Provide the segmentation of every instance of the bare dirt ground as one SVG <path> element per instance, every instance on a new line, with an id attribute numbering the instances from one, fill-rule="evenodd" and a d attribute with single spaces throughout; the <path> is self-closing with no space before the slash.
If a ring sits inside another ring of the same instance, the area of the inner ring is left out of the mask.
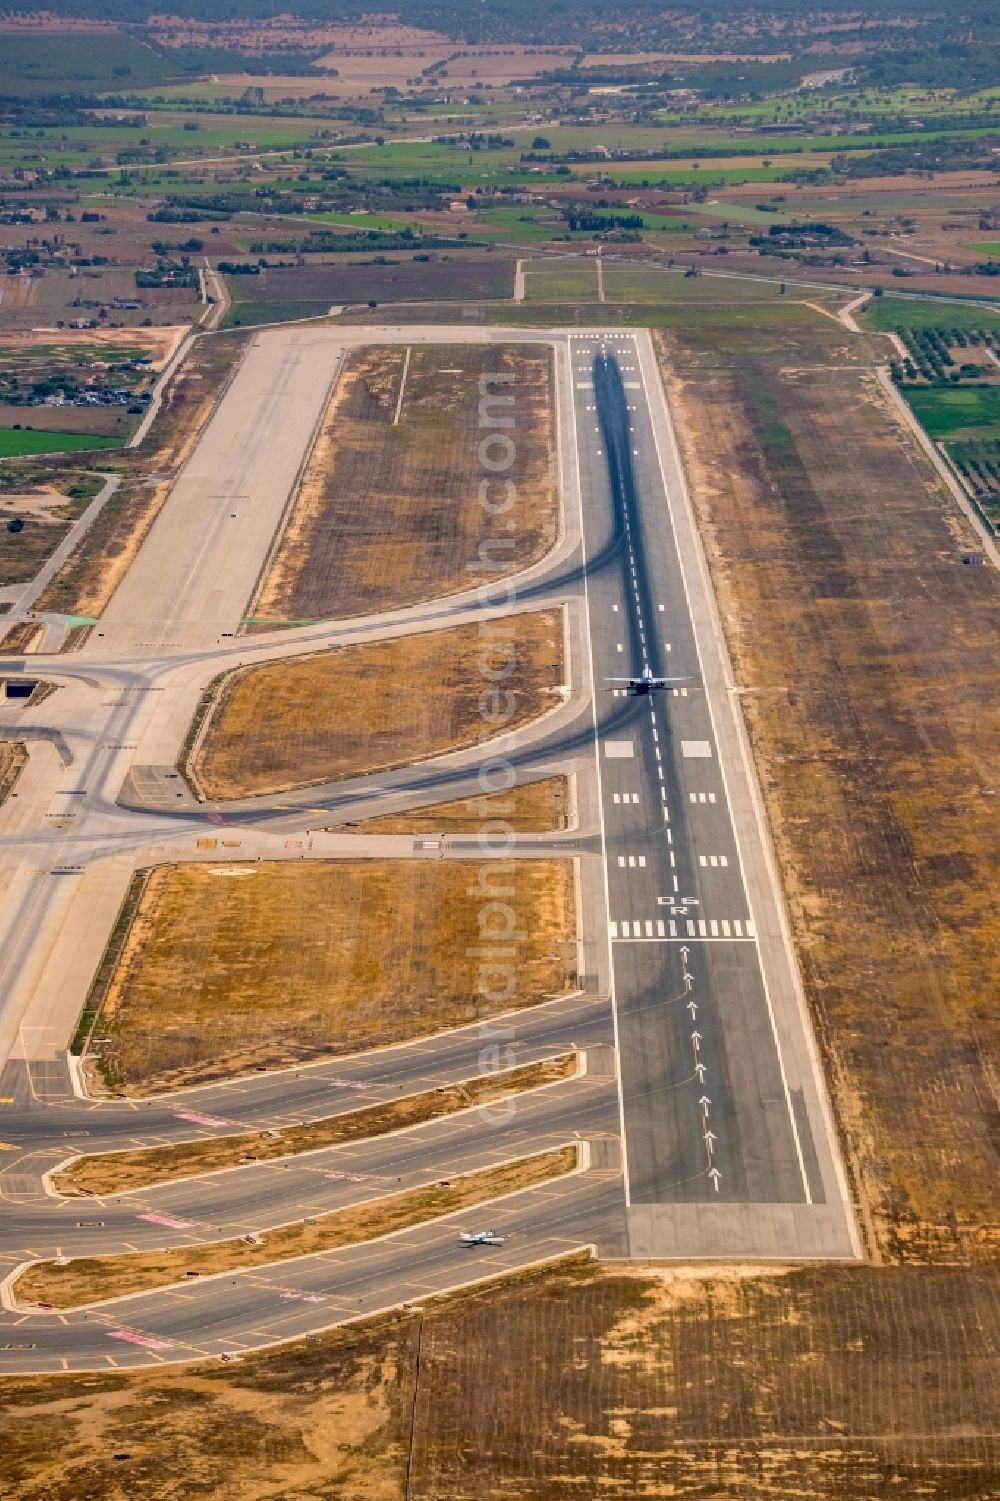
<path id="1" fill-rule="evenodd" d="M 36 640 L 42 635 L 42 627 L 31 622 L 24 621 L 15 625 L 0 636 L 0 647 L 5 652 L 13 654 L 26 654 L 34 651 Z"/>
<path id="2" fill-rule="evenodd" d="M 81 316 L 80 297 L 109 304 L 113 298 L 137 299 L 133 270 L 118 265 L 71 276 L 70 270 L 51 268 L 44 277 L 8 277 L 3 299 L 3 343 L 16 333 L 45 342 L 81 335 L 86 342 L 98 330 L 57 328 L 58 321 L 71 322 Z M 192 288 L 166 287 L 149 289 L 137 308 L 114 307 L 113 314 L 116 327 L 107 332 L 141 339 L 148 331 L 143 322 L 149 319 L 168 328 L 197 315 L 198 292 Z M 4 226 L 5 243 L 25 245 L 33 239 L 33 225 Z M 81 225 L 80 238 L 93 253 L 107 253 L 108 240 L 102 237 L 98 240 L 91 226 Z M 142 238 L 132 237 L 138 261 L 150 260 L 151 225 Z M 118 221 L 118 213 L 108 216 Z"/>
<path id="3" fill-rule="evenodd" d="M 420 760 L 477 743 L 482 732 L 512 733 L 560 702 L 559 688 L 563 681 L 563 630 L 561 610 L 549 610 L 509 616 L 489 624 L 461 626 L 381 642 L 337 648 L 323 653 L 241 670 L 225 679 L 192 762 L 192 776 L 207 798 L 226 799 L 345 778 Z M 499 703 L 492 696 L 496 687 L 484 675 L 484 660 L 489 671 L 512 665 Z M 510 713 L 502 723 L 494 716 Z"/>
<path id="4" fill-rule="evenodd" d="M 99 617 L 130 565 L 168 495 L 178 472 L 199 438 L 242 353 L 246 336 L 227 335 L 197 340 L 166 387 L 163 404 L 147 440 L 131 454 L 116 453 L 114 468 L 123 468 L 127 477 L 69 559 L 38 599 L 38 609 Z"/>
<path id="5" fill-rule="evenodd" d="M 703 1497 L 708 1501 L 866 1501 L 889 1495 L 941 1501 L 980 1501 L 998 1491 L 996 1341 L 1000 1318 L 996 1282 L 982 1269 L 815 1267 L 793 1270 L 671 1267 L 622 1273 L 571 1263 L 415 1310 L 394 1314 L 230 1364 L 157 1369 L 149 1373 L 15 1379 L 2 1382 L 5 1469 L 20 1501 L 158 1501 L 167 1496 L 209 1495 L 222 1501 L 467 1501 L 484 1495 L 503 1501 Z M 940 1350 L 952 1351 L 951 1379 L 941 1380 Z"/>
<path id="6" fill-rule="evenodd" d="M 251 1243 L 238 1239 L 164 1251 L 71 1260 L 66 1266 L 52 1261 L 35 1263 L 17 1279 L 15 1296 L 21 1303 L 45 1303 L 63 1309 L 174 1284 L 186 1275 L 212 1275 L 265 1265 L 375 1239 L 428 1220 L 534 1186 L 572 1170 L 576 1166 L 577 1148 L 569 1147 L 517 1160 L 438 1184 L 385 1197 L 263 1233 Z"/>
<path id="7" fill-rule="evenodd" d="M 275 1132 L 254 1133 L 81 1157 L 52 1179 L 57 1192 L 107 1195 L 228 1168 L 249 1160 L 272 1160 L 349 1142 L 368 1139 L 466 1109 L 471 1106 L 573 1076 L 579 1067 L 576 1053 L 567 1053 L 553 1059 L 493 1073 L 484 1073 L 466 1081 Z"/>
<path id="8" fill-rule="evenodd" d="M 156 40 L 167 46 L 195 45 L 224 47 L 246 53 L 272 53 L 290 48 L 313 50 L 326 45 L 337 51 L 413 51 L 430 61 L 457 45 L 446 34 L 406 25 L 389 18 L 373 17 L 371 21 L 354 24 L 299 19 L 291 15 L 260 19 L 202 20 L 164 14 L 150 19 L 151 31 Z"/>
<path id="9" fill-rule="evenodd" d="M 32 579 L 62 540 L 71 525 L 82 513 L 99 488 L 101 480 L 89 475 L 79 486 L 83 493 L 72 499 L 53 485 L 47 485 L 21 493 L 0 492 L 0 585 L 24 583 Z M 16 516 L 23 524 L 20 532 L 7 532 L 7 520 Z M 66 475 L 63 488 L 68 489 L 79 475 Z"/>
<path id="10" fill-rule="evenodd" d="M 531 564 L 553 546 L 558 527 L 552 362 L 549 352 L 516 346 L 381 348 L 359 351 L 349 358 L 314 448 L 276 558 L 251 614 L 278 620 L 361 614 L 414 603 L 469 587 L 482 544 L 502 534 L 505 540 L 490 556 L 504 565 L 489 575 L 498 578 Z M 489 387 L 491 395 L 514 398 L 513 405 L 490 408 L 495 417 L 512 418 L 516 457 L 502 477 L 515 485 L 515 493 L 494 477 L 485 495 L 489 501 L 506 505 L 501 521 L 479 502 L 480 481 L 492 478 L 479 457 L 480 442 L 492 429 L 479 426 L 480 380 L 491 373 L 501 378 Z"/>
<path id="11" fill-rule="evenodd" d="M 40 327 L 29 331 L 5 331 L 2 336 L 3 353 L 21 356 L 40 348 L 54 357 L 71 358 L 79 351 L 95 347 L 118 348 L 143 351 L 153 360 L 152 369 L 161 369 L 189 328 L 188 324 L 163 327 L 72 330 Z M 11 286 L 21 284 L 30 288 L 31 283 L 19 278 L 0 278 L 4 290 L 3 303 L 5 307 Z"/>
<path id="12" fill-rule="evenodd" d="M 406 813 L 364 820 L 350 826 L 360 833 L 390 834 L 411 833 L 477 833 L 490 820 L 500 820 L 516 832 L 553 832 L 567 827 L 569 783 L 565 777 L 552 777 L 516 786 L 509 791 L 418 808 Z"/>
<path id="13" fill-rule="evenodd" d="M 387 1044 L 468 1022 L 483 1009 L 477 946 L 481 947 L 479 869 L 468 861 L 271 862 L 241 867 L 251 873 L 243 879 L 223 879 L 211 865 L 158 867 L 151 875 L 109 986 L 100 1028 L 112 1040 L 101 1050 L 106 1070 L 127 1087 L 144 1092 L 226 1076 L 264 1064 L 278 1065 Z M 514 989 L 505 1006 L 522 1007 L 564 993 L 575 984 L 575 901 L 571 861 L 530 860 L 506 865 L 501 876 L 529 941 L 519 946 Z"/>
<path id="14" fill-rule="evenodd" d="M 907 1260 L 948 1262 L 995 1257 L 999 1242 L 994 1059 L 998 1040 L 995 957 L 1000 934 L 995 901 L 1000 830 L 1000 709 L 993 666 L 1000 619 L 1000 584 L 993 570 L 963 568 L 962 553 L 977 544 L 917 448 L 893 426 L 871 375 L 747 342 L 737 358 L 718 359 L 709 333 L 689 329 L 661 343 L 694 500 L 705 540 L 780 861 L 808 996 L 816 1020 L 864 1224 L 874 1253 Z"/>

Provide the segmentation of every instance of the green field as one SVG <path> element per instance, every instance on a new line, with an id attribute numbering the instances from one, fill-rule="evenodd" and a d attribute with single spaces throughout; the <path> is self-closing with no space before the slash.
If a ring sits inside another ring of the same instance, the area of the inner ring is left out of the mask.
<path id="1" fill-rule="evenodd" d="M 727 202 L 723 200 L 692 204 L 686 211 L 697 216 L 698 220 L 725 221 L 735 225 L 769 225 L 780 222 L 782 216 L 794 218 L 800 217 L 795 211 L 795 205 L 775 205 L 773 211 L 763 210 L 740 201 L 736 202 Z"/>
<path id="2" fill-rule="evenodd" d="M 940 389 L 933 387 L 911 386 L 904 388 L 904 394 L 927 432 L 932 438 L 972 440 L 1000 438 L 1000 386 L 972 387 L 953 389 Z"/>
<path id="3" fill-rule="evenodd" d="M 934 299 L 902 298 L 887 294 L 869 302 L 860 315 L 863 327 L 874 332 L 902 332 L 931 328 L 966 329 L 1000 327 L 1000 308 L 995 310 L 975 304 Z"/>
<path id="4" fill-rule="evenodd" d="M 119 152 L 163 152 L 167 158 L 191 162 L 191 171 L 199 170 L 199 158 L 234 153 L 251 160 L 255 152 L 290 150 L 297 146 L 316 146 L 317 120 L 298 118 L 276 119 L 230 118 L 192 114 L 188 116 L 153 115 L 145 126 L 94 125 L 40 128 L 29 132 L 0 133 L 0 168 L 44 165 L 51 170 L 61 166 L 78 169 L 96 162 L 114 169 Z M 163 173 L 165 164 L 150 160 L 126 163 L 129 171 L 140 172 L 147 191 L 156 173 Z M 184 130 L 184 119 L 198 126 L 197 130 Z"/>
<path id="5" fill-rule="evenodd" d="M 59 91 L 76 92 L 123 90 L 136 86 L 151 85 L 181 71 L 170 67 L 155 50 L 129 35 L 117 32 L 55 31 L 32 35 L 4 34 L 0 48 L 0 94 L 34 95 Z"/>
<path id="6" fill-rule="evenodd" d="M 555 258 L 551 261 L 529 262 L 525 265 L 525 297 L 528 302 L 557 301 L 596 302 L 598 294 L 596 264 L 596 258 L 584 261 Z"/>
<path id="7" fill-rule="evenodd" d="M 234 300 L 224 319 L 224 327 L 231 328 L 244 325 L 251 326 L 288 322 L 320 317 L 327 314 L 331 304 L 326 300 L 321 301 L 312 299 L 263 301 L 243 300 Z"/>
<path id="8" fill-rule="evenodd" d="M 0 428 L 0 458 L 93 449 L 107 449 L 121 446 L 121 440 L 104 436 L 46 430 Z"/>
<path id="9" fill-rule="evenodd" d="M 605 265 L 604 272 L 605 295 L 608 301 L 673 304 L 684 304 L 736 302 L 743 303 L 752 302 L 771 303 L 780 299 L 779 284 L 775 281 L 711 274 L 688 277 L 681 271 Z"/>

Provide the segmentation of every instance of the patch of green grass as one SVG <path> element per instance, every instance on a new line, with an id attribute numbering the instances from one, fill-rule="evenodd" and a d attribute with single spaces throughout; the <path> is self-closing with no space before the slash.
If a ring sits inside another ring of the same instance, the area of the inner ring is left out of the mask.
<path id="1" fill-rule="evenodd" d="M 984 254 L 990 257 L 1000 257 L 1000 241 L 995 241 L 975 242 L 966 247 L 978 253 Z"/>
<path id="2" fill-rule="evenodd" d="M 319 223 L 341 227 L 348 231 L 378 230 L 398 233 L 413 225 L 412 219 L 373 213 L 348 214 L 331 212 L 310 213 L 304 220 L 304 224 Z"/>
<path id="3" fill-rule="evenodd" d="M 121 447 L 124 440 L 106 436 L 47 430 L 0 428 L 0 458 L 35 454 L 64 452 L 91 449 L 101 449 Z"/>
<path id="4" fill-rule="evenodd" d="M 233 302 L 224 320 L 224 327 L 230 328 L 242 325 L 272 324 L 324 316 L 331 305 L 328 300 L 319 301 L 302 299 L 267 302 L 249 300 Z"/>
<path id="5" fill-rule="evenodd" d="M 780 297 L 779 283 L 713 275 L 685 276 L 683 270 L 660 270 L 653 268 L 636 268 L 606 265 L 604 271 L 605 296 L 609 301 L 632 301 L 652 303 L 703 303 L 716 304 L 728 302 L 744 303 L 751 301 L 771 303 Z"/>
<path id="6" fill-rule="evenodd" d="M 930 327 L 968 329 L 994 327 L 1000 326 L 1000 312 L 972 303 L 967 304 L 930 298 L 926 299 L 894 297 L 888 294 L 869 302 L 860 315 L 862 325 L 870 331 L 903 333 L 909 330 L 922 330 Z"/>
<path id="7" fill-rule="evenodd" d="M 904 388 L 905 397 L 931 438 L 991 439 L 1000 437 L 1000 386 L 969 387 L 952 389 L 918 386 Z"/>
<path id="8" fill-rule="evenodd" d="M 727 221 L 733 224 L 756 225 L 767 225 L 780 222 L 783 213 L 786 217 L 797 218 L 793 205 L 775 205 L 774 211 L 768 211 L 740 202 L 715 201 L 708 203 L 691 205 L 688 211 L 699 219 L 710 219 L 714 221 Z"/>
<path id="9" fill-rule="evenodd" d="M 525 298 L 529 301 L 596 301 L 598 293 L 596 259 L 583 262 L 561 262 L 543 263 L 539 270 L 536 263 L 529 263 L 525 268 Z"/>

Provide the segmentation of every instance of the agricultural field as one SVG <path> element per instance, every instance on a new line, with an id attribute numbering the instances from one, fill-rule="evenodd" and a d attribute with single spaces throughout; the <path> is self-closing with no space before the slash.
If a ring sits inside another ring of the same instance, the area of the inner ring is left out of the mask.
<path id="1" fill-rule="evenodd" d="M 906 399 L 930 436 L 935 439 L 958 441 L 980 441 L 1000 438 L 1000 385 L 959 387 L 955 389 L 912 385 L 905 388 Z"/>
<path id="2" fill-rule="evenodd" d="M 411 255 L 395 263 L 391 252 L 384 257 L 385 264 L 360 264 L 356 259 L 322 267 L 312 266 L 297 270 L 265 270 L 255 276 L 229 276 L 227 280 L 233 301 L 226 318 L 227 326 L 269 323 L 324 316 L 333 308 L 349 304 L 395 302 L 416 299 L 494 300 L 510 298 L 513 288 L 514 262 L 502 256 L 474 259 L 431 252 L 429 261 L 415 262 Z"/>
<path id="3" fill-rule="evenodd" d="M 0 459 L 45 454 L 78 452 L 97 449 L 110 449 L 121 446 L 123 439 L 108 435 L 83 433 L 28 427 L 0 427 Z"/>
<path id="4" fill-rule="evenodd" d="M 598 300 L 598 288 L 596 259 L 566 259 L 560 258 L 528 261 L 524 266 L 525 300 L 529 302 L 569 301 L 594 302 Z"/>
<path id="5" fill-rule="evenodd" d="M 839 365 L 869 364 L 874 357 L 856 337 L 850 336 L 833 311 L 844 303 L 841 294 L 810 292 L 808 301 L 778 296 L 756 301 L 731 290 L 741 285 L 730 277 L 705 276 L 695 279 L 676 278 L 683 290 L 672 302 L 614 302 L 586 304 L 516 304 L 490 318 L 496 324 L 580 328 L 588 325 L 675 329 L 694 338 L 707 337 L 716 352 L 738 356 L 748 340 L 775 354 L 785 347 L 790 358 L 810 364 L 821 358 Z M 432 321 L 456 321 L 446 306 L 439 304 Z"/>
<path id="6" fill-rule="evenodd" d="M 226 880 L 210 865 L 165 866 L 152 871 L 142 889 L 106 989 L 97 1058 L 104 1075 L 139 1093 L 229 1076 L 261 1064 L 278 1065 L 384 1045 L 465 1023 L 484 1005 L 478 990 L 479 903 L 468 892 L 475 870 L 465 861 L 314 861 L 225 866 Z M 535 860 L 510 863 L 508 885 L 528 939 L 518 948 L 517 990 L 505 1007 L 519 1008 L 562 994 L 575 984 L 576 947 L 574 882 L 571 861 Z"/>
<path id="7" fill-rule="evenodd" d="M 125 328 L 138 344 L 147 337 L 147 326 L 159 331 L 194 321 L 199 311 L 197 288 L 165 287 L 138 288 L 135 279 L 135 269 L 146 269 L 155 263 L 149 242 L 159 238 L 153 226 L 147 226 L 142 247 L 134 242 L 121 250 L 136 263 L 131 267 L 91 269 L 74 274 L 54 262 L 45 267 L 45 276 L 0 276 L 4 289 L 0 306 L 3 334 L 34 335 L 36 339 L 56 346 L 81 333 L 96 341 Z M 38 225 L 26 228 L 26 238 L 37 233 Z M 101 242 L 106 253 L 108 240 Z"/>
<path id="8" fill-rule="evenodd" d="M 156 52 L 136 38 L 110 28 L 73 30 L 51 30 L 35 35 L 5 33 L 0 44 L 0 93 L 38 94 L 43 95 L 61 92 L 85 93 L 158 83 L 169 75 L 169 70 Z"/>
<path id="9" fill-rule="evenodd" d="M 664 331 L 661 347 L 695 505 L 709 557 L 774 835 L 802 969 L 841 1126 L 862 1223 L 873 1255 L 912 1262 L 967 1262 L 995 1255 L 999 1230 L 989 1146 L 987 1059 L 998 1043 L 989 960 L 998 940 L 992 855 L 1000 839 L 992 791 L 1000 731 L 992 663 L 1000 616 L 1000 593 L 993 570 L 963 568 L 962 555 L 977 543 L 919 450 L 897 430 L 869 373 L 827 365 L 820 376 L 796 371 L 796 353 L 744 330 L 741 344 L 692 323 Z"/>
<path id="10" fill-rule="evenodd" d="M 874 332 L 895 332 L 901 334 L 935 328 L 960 329 L 964 330 L 990 328 L 1000 333 L 1000 309 L 976 304 L 966 305 L 950 300 L 946 302 L 933 298 L 910 298 L 894 297 L 887 293 L 881 297 L 872 299 L 859 314 L 859 321 L 864 328 Z"/>
<path id="11" fill-rule="evenodd" d="M 8 1379 L 4 1382 L 6 1462 L 23 1501 L 87 1493 L 93 1501 L 118 1501 L 124 1485 L 135 1501 L 156 1501 L 169 1483 L 231 1501 L 263 1501 L 279 1487 L 283 1495 L 466 1500 L 472 1494 L 532 1501 L 565 1501 L 578 1496 L 710 1494 L 719 1501 L 777 1501 L 791 1494 L 864 1501 L 882 1493 L 940 1498 L 986 1498 L 999 1487 L 994 1331 L 1000 1319 L 996 1278 L 987 1271 L 837 1267 L 609 1271 L 580 1262 L 357 1324 L 234 1363 L 165 1367 L 138 1374 Z M 941 1380 L 940 1355 L 949 1350 L 951 1380 Z"/>
<path id="12" fill-rule="evenodd" d="M 287 621 L 372 613 L 470 588 L 469 566 L 497 531 L 497 522 L 479 502 L 479 485 L 485 474 L 478 456 L 480 382 L 496 375 L 488 389 L 505 401 L 512 397 L 518 436 L 514 461 L 504 477 L 516 488 L 503 520 L 513 541 L 493 553 L 497 580 L 539 560 L 553 546 L 559 527 L 551 353 L 528 346 L 418 346 L 364 349 L 349 355 L 308 461 L 280 544 L 250 612 L 256 627 Z"/>
<path id="13" fill-rule="evenodd" d="M 240 670 L 226 677 L 211 705 L 189 764 L 189 774 L 207 799 L 236 798 L 358 776 L 476 745 L 484 731 L 511 735 L 563 701 L 563 622 L 561 610 L 550 609 L 351 646 Z M 484 675 L 483 661 L 513 668 L 503 679 L 503 695 L 497 696 Z"/>
<path id="14" fill-rule="evenodd" d="M 944 446 L 947 454 L 963 477 L 977 502 L 982 506 L 995 525 L 1000 525 L 1000 439 L 976 439 L 971 441 L 947 442 Z"/>
<path id="15" fill-rule="evenodd" d="M 780 296 L 778 284 L 761 279 L 726 278 L 725 286 L 720 289 L 718 277 L 685 277 L 683 270 L 663 270 L 606 265 L 604 269 L 605 298 L 611 302 L 704 304 L 717 305 L 721 302 L 771 303 Z"/>

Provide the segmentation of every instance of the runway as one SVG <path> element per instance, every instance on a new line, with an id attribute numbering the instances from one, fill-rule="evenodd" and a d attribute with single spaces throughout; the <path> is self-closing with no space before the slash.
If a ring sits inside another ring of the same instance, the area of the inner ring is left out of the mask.
<path id="1" fill-rule="evenodd" d="M 698 629 L 689 601 L 696 538 L 689 533 L 689 571 L 686 575 L 678 535 L 687 499 L 678 470 L 665 472 L 662 445 L 669 417 L 637 335 L 607 332 L 575 336 L 571 343 L 587 555 L 601 561 L 586 571 L 614 1000 L 620 1061 L 626 1189 L 633 1252 L 661 1249 L 658 1227 L 666 1226 L 671 1248 L 677 1240 L 666 1206 L 702 1206 L 685 1215 L 692 1252 L 713 1256 L 734 1245 L 732 1205 L 754 1206 L 736 1241 L 745 1255 L 769 1238 L 767 1205 L 815 1207 L 807 1236 L 822 1222 L 830 1254 L 853 1254 L 850 1221 L 840 1211 L 843 1189 L 804 1021 L 796 1006 L 794 965 L 782 934 L 776 892 L 764 868 L 763 830 L 756 826 L 749 773 L 734 734 L 722 738 L 716 726 L 733 726 L 734 702 L 720 635 Z M 663 689 L 635 696 L 620 679 L 646 672 L 669 680 Z M 771 992 L 785 1003 L 780 1027 Z M 734 808 L 744 803 L 739 834 Z"/>

